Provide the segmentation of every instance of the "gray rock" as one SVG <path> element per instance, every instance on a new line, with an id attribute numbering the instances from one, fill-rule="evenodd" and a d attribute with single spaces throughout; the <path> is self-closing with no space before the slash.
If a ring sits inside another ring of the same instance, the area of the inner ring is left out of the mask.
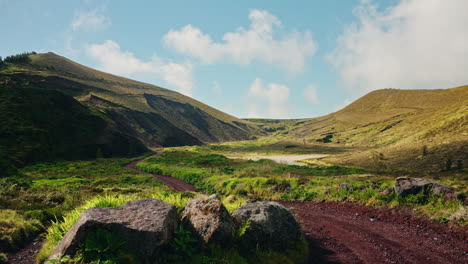
<path id="1" fill-rule="evenodd" d="M 444 185 L 421 178 L 399 177 L 396 181 L 394 189 L 396 194 L 400 196 L 406 196 L 410 194 L 417 194 L 421 193 L 428 194 L 432 193 L 433 194 L 454 194 L 454 189 L 448 186 Z"/>
<path id="2" fill-rule="evenodd" d="M 156 248 L 170 242 L 177 227 L 178 223 L 177 212 L 175 206 L 156 199 L 133 200 L 120 207 L 98 208 L 91 208 L 83 212 L 78 220 L 75 224 L 66 234 L 62 240 L 48 259 L 55 259 L 66 255 L 73 256 L 76 252 L 81 244 L 85 241 L 87 234 L 100 228 L 119 234 L 127 239 L 125 246 L 129 251 L 133 252 L 144 259 L 150 257 L 154 252 Z"/>
<path id="3" fill-rule="evenodd" d="M 290 211 L 280 204 L 276 202 L 266 201 L 260 201 L 262 202 L 248 203 L 236 210 L 232 215 L 238 227 L 247 226 L 244 235 L 241 237 L 243 246 L 252 247 L 272 248 L 276 250 L 281 250 L 285 248 L 289 241 L 293 241 L 298 239 L 302 233 L 299 225 Z"/>
<path id="4" fill-rule="evenodd" d="M 422 178 L 401 177 L 397 177 L 395 185 L 394 187 L 395 193 L 399 196 L 406 196 L 411 194 L 426 193 L 429 191 L 432 186 L 432 184 L 429 180 Z"/>
<path id="5" fill-rule="evenodd" d="M 433 182 L 435 183 L 432 183 L 432 187 L 431 190 L 433 194 L 452 194 L 454 193 L 454 189 L 448 186 L 437 183 Z"/>
<path id="6" fill-rule="evenodd" d="M 183 222 L 190 224 L 202 240 L 207 243 L 214 242 L 221 244 L 227 244 L 232 241 L 235 230 L 234 225 L 234 221 L 225 207 L 220 200 L 216 198 L 216 194 L 211 196 L 194 199 L 188 202 L 184 210 L 183 210 L 181 218 Z"/>

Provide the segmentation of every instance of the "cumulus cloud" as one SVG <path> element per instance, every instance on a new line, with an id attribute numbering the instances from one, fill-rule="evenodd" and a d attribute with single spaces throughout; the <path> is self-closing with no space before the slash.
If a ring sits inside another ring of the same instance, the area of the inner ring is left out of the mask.
<path id="1" fill-rule="evenodd" d="M 317 95 L 317 86 L 315 85 L 310 85 L 305 88 L 304 93 L 305 99 L 309 102 L 313 104 L 319 104 L 319 99 Z"/>
<path id="2" fill-rule="evenodd" d="M 263 82 L 260 78 L 256 78 L 254 82 L 251 85 L 247 97 L 247 117 L 258 117 L 281 118 L 289 117 L 291 113 L 289 102 L 290 89 L 284 85 L 274 83 L 270 83 L 266 85 Z M 259 106 L 260 102 L 266 102 L 268 112 L 264 115 L 260 110 L 262 107 Z"/>
<path id="3" fill-rule="evenodd" d="M 462 0 L 441 1 L 437 0 L 400 0 L 395 6 L 382 10 L 371 1 L 364 1 L 353 11 L 359 21 L 347 27 L 337 41 L 337 47 L 328 57 L 329 61 L 334 65 L 340 74 L 343 81 L 350 87 L 358 89 L 362 92 L 382 88 L 401 88 L 405 89 L 432 88 L 447 88 L 468 83 L 468 76 L 465 71 L 468 67 L 468 17 L 465 12 L 468 8 L 468 1 Z"/>
<path id="4" fill-rule="evenodd" d="M 109 18 L 100 13 L 103 9 L 96 9 L 86 12 L 76 13 L 74 18 L 70 26 L 73 31 L 81 30 L 92 31 L 97 31 L 102 30 L 107 28 L 112 24 Z"/>
<path id="5" fill-rule="evenodd" d="M 155 55 L 150 61 L 143 61 L 138 59 L 130 52 L 121 50 L 119 44 L 111 40 L 108 40 L 101 44 L 86 45 L 86 54 L 100 63 L 98 67 L 102 70 L 111 73 L 130 77 L 139 74 L 159 78 L 166 82 L 170 86 L 174 87 L 183 94 L 191 96 L 193 85 L 193 74 L 192 65 L 189 63 L 183 63 L 165 62 Z"/>
<path id="6" fill-rule="evenodd" d="M 294 31 L 275 39 L 275 29 L 281 26 L 281 21 L 270 13 L 260 10 L 254 9 L 249 12 L 249 18 L 251 23 L 249 29 L 239 28 L 233 32 L 228 32 L 223 35 L 221 43 L 213 41 L 211 37 L 200 29 L 191 25 L 188 25 L 178 30 L 172 30 L 164 36 L 164 42 L 166 46 L 172 48 L 178 52 L 196 58 L 206 64 L 211 64 L 219 62 L 228 62 L 236 64 L 245 65 L 249 64 L 256 60 L 276 65 L 287 70 L 292 73 L 299 73 L 304 70 L 306 58 L 313 55 L 316 49 L 316 45 L 310 32 L 300 32 Z"/>

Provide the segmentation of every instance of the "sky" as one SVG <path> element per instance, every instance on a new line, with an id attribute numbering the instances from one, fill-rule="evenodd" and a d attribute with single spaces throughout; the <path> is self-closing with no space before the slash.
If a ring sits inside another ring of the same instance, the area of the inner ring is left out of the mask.
<path id="1" fill-rule="evenodd" d="M 74 1 L 52 0 L 0 0 L 0 53 L 2 57 L 27 51 L 46 52 L 52 51 L 89 67 L 153 84 L 185 94 L 220 110 L 241 118 L 303 118 L 321 116 L 338 110 L 372 90 L 388 88 L 409 89 L 428 89 L 449 88 L 468 84 L 468 0 L 317 0 L 291 1 L 269 0 L 263 1 L 253 0 L 221 1 L 217 0 L 173 1 L 78 0 Z"/>

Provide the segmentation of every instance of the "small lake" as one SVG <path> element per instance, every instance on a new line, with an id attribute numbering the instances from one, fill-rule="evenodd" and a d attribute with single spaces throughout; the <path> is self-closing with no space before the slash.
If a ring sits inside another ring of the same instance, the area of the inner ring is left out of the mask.
<path id="1" fill-rule="evenodd" d="M 255 156 L 235 157 L 238 158 L 252 160 L 256 161 L 262 159 L 269 159 L 281 164 L 294 165 L 304 166 L 306 165 L 297 161 L 308 159 L 312 159 L 321 158 L 326 156 L 328 155 L 322 154 L 304 154 L 302 155 L 273 155 L 259 156 Z"/>

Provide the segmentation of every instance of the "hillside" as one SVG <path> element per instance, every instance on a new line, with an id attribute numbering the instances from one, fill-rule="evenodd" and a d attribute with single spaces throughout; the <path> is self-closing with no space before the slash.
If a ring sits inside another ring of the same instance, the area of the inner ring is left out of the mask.
<path id="1" fill-rule="evenodd" d="M 98 71 L 79 64 L 53 53 L 31 54 L 15 56 L 0 67 L 0 99 L 2 110 L 0 121 L 2 125 L 0 152 L 6 164 L 23 164 L 30 161 L 49 160 L 56 158 L 96 158 L 96 153 L 105 157 L 124 156 L 134 156 L 154 147 L 204 144 L 204 143 L 247 139 L 259 129 L 250 122 L 241 120 L 217 110 L 191 98 L 167 89 Z M 27 139 L 12 139 L 14 134 L 27 135 Z"/>
<path id="2" fill-rule="evenodd" d="M 343 109 L 331 114 L 318 118 L 299 120 L 287 120 L 275 123 L 269 129 L 278 140 L 293 140 L 301 143 L 334 145 L 339 146 L 349 146 L 369 150 L 339 155 L 322 161 L 338 164 L 365 167 L 376 169 L 401 169 L 438 171 L 450 169 L 461 168 L 468 166 L 468 118 L 468 85 L 450 89 L 428 90 L 409 90 L 387 89 L 374 91 L 357 100 Z"/>

